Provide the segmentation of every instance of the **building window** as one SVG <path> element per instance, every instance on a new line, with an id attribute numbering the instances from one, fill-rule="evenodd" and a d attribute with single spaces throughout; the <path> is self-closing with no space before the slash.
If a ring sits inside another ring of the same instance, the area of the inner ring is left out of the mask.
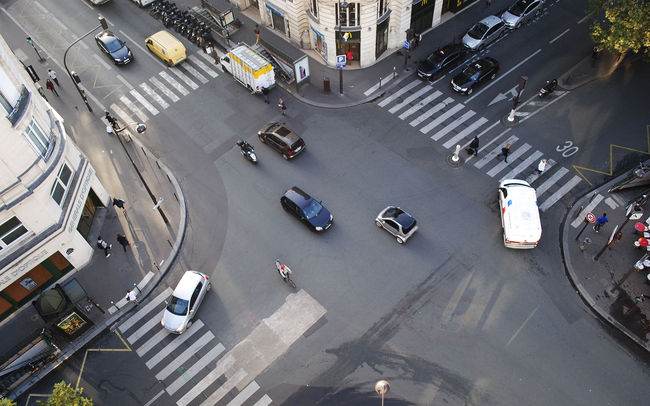
<path id="1" fill-rule="evenodd" d="M 310 0 L 310 10 L 312 14 L 315 18 L 318 18 L 318 1 L 316 0 Z"/>
<path id="2" fill-rule="evenodd" d="M 358 16 L 358 12 L 360 7 L 359 3 L 348 3 L 347 7 L 343 8 L 344 7 L 339 8 L 339 3 L 335 4 L 336 9 L 337 23 L 336 21 L 337 26 L 346 27 L 354 27 L 359 26 Z"/>
<path id="3" fill-rule="evenodd" d="M 27 233 L 27 230 L 18 219 L 14 216 L 0 225 L 0 250 L 5 248 L 12 243 L 22 236 Z"/>
<path id="4" fill-rule="evenodd" d="M 26 137 L 32 145 L 39 153 L 42 157 L 46 157 L 50 143 L 50 139 L 47 137 L 43 131 L 33 119 L 27 128 L 24 133 Z"/>
<path id="5" fill-rule="evenodd" d="M 61 205 L 66 192 L 68 186 L 72 177 L 72 171 L 65 162 L 61 167 L 57 176 L 57 178 L 52 188 L 51 193 L 52 197 L 58 205 Z"/>
<path id="6" fill-rule="evenodd" d="M 387 11 L 388 0 L 378 0 L 378 13 L 377 17 L 378 19 L 384 15 Z"/>

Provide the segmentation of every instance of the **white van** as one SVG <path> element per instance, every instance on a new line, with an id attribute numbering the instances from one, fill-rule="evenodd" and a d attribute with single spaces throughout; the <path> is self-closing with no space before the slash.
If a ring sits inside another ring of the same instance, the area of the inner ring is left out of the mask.
<path id="1" fill-rule="evenodd" d="M 541 239 L 542 229 L 535 189 L 525 181 L 516 179 L 508 179 L 501 182 L 498 190 L 504 245 L 509 248 L 524 249 L 531 249 L 536 247 Z"/>

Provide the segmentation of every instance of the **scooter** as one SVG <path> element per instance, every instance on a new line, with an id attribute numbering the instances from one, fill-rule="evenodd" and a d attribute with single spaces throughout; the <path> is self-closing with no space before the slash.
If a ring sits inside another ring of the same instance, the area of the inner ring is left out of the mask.
<path id="1" fill-rule="evenodd" d="M 243 157 L 253 163 L 257 163 L 257 158 L 254 149 L 251 145 L 246 142 L 242 140 L 238 140 L 236 144 L 240 147 L 240 151 Z"/>
<path id="2" fill-rule="evenodd" d="M 547 81 L 545 85 L 540 90 L 538 94 L 539 98 L 544 98 L 548 96 L 556 90 L 558 84 L 557 79 L 552 79 L 551 81 Z"/>

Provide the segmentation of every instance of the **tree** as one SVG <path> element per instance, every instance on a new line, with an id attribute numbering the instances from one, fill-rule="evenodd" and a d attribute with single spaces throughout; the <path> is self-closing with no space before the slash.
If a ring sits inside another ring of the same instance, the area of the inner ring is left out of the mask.
<path id="1" fill-rule="evenodd" d="M 0 406 L 16 406 L 16 403 L 13 401 L 9 399 L 2 397 L 4 398 L 0 398 Z"/>
<path id="2" fill-rule="evenodd" d="M 607 50 L 619 56 L 614 66 L 618 65 L 629 52 L 650 54 L 650 1 L 644 0 L 590 0 L 589 12 L 595 17 L 591 29 L 591 36 L 597 47 Z"/>
<path id="3" fill-rule="evenodd" d="M 93 400 L 82 396 L 83 392 L 83 388 L 74 388 L 68 383 L 62 381 L 54 385 L 52 395 L 42 404 L 46 406 L 93 406 Z"/>

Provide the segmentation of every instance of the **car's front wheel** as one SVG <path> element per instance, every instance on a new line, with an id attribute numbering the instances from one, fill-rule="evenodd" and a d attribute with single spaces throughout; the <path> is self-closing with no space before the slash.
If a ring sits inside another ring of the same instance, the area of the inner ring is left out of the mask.
<path id="1" fill-rule="evenodd" d="M 490 75 L 490 80 L 491 80 L 495 79 L 496 75 L 496 73 L 492 73 L 491 77 Z"/>
<path id="2" fill-rule="evenodd" d="M 401 237 L 397 237 L 396 239 L 399 244 L 403 244 L 405 242 Z"/>
<path id="3" fill-rule="evenodd" d="M 467 92 L 467 95 L 471 95 L 473 92 L 473 88 L 469 88 Z"/>
<path id="4" fill-rule="evenodd" d="M 258 135 L 259 140 L 263 143 L 266 143 L 266 141 L 265 137 L 261 136 L 263 135 Z"/>
<path id="5" fill-rule="evenodd" d="M 282 155 L 285 160 L 289 160 L 289 156 L 285 154 Z"/>
<path id="6" fill-rule="evenodd" d="M 206 289 L 206 291 L 210 291 L 211 289 L 211 283 L 208 283 L 208 285 Z"/>
<path id="7" fill-rule="evenodd" d="M 382 223 L 380 221 L 376 220 L 375 222 L 376 226 L 381 228 L 382 227 Z"/>

